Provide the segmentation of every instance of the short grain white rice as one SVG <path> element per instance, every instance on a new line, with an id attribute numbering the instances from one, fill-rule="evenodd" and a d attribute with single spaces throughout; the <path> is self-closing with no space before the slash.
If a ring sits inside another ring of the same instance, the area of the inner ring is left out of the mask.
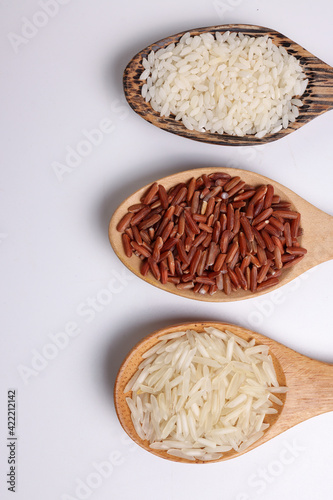
<path id="1" fill-rule="evenodd" d="M 162 116 L 174 115 L 189 130 L 243 136 L 249 134 L 261 138 L 270 133 L 276 133 L 296 119 L 299 113 L 298 107 L 302 106 L 302 102 L 299 98 L 305 92 L 308 82 L 298 59 L 288 53 L 283 47 L 275 45 L 268 36 L 252 37 L 238 33 L 225 32 L 222 36 L 219 32 L 214 35 L 207 33 L 192 37 L 187 33 L 179 41 L 155 52 L 151 51 L 147 58 L 141 60 L 144 70 L 139 78 L 145 82 L 142 87 L 142 97 Z"/>

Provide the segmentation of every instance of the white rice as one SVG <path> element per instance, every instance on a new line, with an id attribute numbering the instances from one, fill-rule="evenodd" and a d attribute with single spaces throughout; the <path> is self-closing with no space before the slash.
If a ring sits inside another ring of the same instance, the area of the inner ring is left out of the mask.
<path id="1" fill-rule="evenodd" d="M 276 133 L 297 119 L 302 102 L 299 98 L 305 92 L 308 82 L 298 59 L 291 55 L 281 46 L 276 46 L 268 36 L 252 37 L 245 35 L 227 32 L 222 35 L 217 32 L 214 37 L 210 32 L 191 37 L 187 32 L 177 44 L 172 44 L 155 52 L 151 51 L 147 58 L 142 59 L 144 70 L 139 79 L 147 81 L 142 86 L 142 97 L 162 116 L 174 115 L 176 120 L 181 120 L 185 127 L 190 130 L 242 136 L 250 134 L 260 138 L 269 133 Z"/>
<path id="2" fill-rule="evenodd" d="M 144 360 L 125 388 L 125 393 L 132 392 L 126 399 L 136 431 L 141 439 L 148 440 L 152 449 L 166 450 L 168 454 L 192 460 L 200 460 L 207 461 L 217 459 L 230 450 L 243 451 L 261 437 L 270 424 L 264 423 L 265 415 L 276 414 L 282 403 L 277 394 L 286 392 L 288 388 L 279 386 L 272 359 L 265 345 L 254 345 L 254 341 L 247 342 L 227 330 L 222 331 L 209 327 L 202 334 L 192 330 L 161 336 L 160 341 L 143 356 Z"/>

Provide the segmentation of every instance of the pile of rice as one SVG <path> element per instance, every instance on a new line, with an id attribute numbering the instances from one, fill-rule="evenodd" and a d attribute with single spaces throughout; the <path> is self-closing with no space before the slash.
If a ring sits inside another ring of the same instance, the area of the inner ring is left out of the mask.
<path id="1" fill-rule="evenodd" d="M 298 60 L 287 52 L 282 46 L 276 46 L 268 36 L 252 37 L 237 33 L 226 32 L 222 34 L 216 31 L 215 38 L 210 32 L 191 37 L 190 33 L 186 33 L 177 44 L 171 44 L 165 48 L 150 52 L 147 58 L 142 59 L 144 70 L 140 78 L 146 81 L 142 87 L 142 97 L 162 116 L 174 115 L 176 120 L 181 120 L 187 129 L 208 132 L 241 136 L 252 134 L 259 138 L 269 133 L 275 133 L 288 126 L 289 122 L 294 122 L 299 114 L 299 107 L 303 105 L 299 98 L 305 91 L 308 81 Z"/>
<path id="2" fill-rule="evenodd" d="M 287 387 L 279 387 L 272 360 L 266 345 L 256 345 L 254 340 L 248 342 L 227 331 L 223 332 L 215 328 L 210 327 L 201 333 L 191 330 L 164 335 L 159 342 L 142 356 L 144 360 L 125 388 L 124 393 L 132 391 L 131 397 L 126 398 L 136 432 L 142 440 L 148 440 L 152 449 L 166 450 L 168 454 L 194 461 L 199 460 L 207 461 L 219 459 L 226 452 L 233 450 L 240 453 L 262 437 L 269 424 L 264 422 L 265 416 L 277 412 L 272 403 L 282 405 L 281 400 L 274 393 L 286 393 Z"/>

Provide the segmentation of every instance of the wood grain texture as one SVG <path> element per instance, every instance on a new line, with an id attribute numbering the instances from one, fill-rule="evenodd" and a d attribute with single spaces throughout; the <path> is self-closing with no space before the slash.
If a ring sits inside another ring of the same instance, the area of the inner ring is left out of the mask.
<path id="1" fill-rule="evenodd" d="M 212 326 L 222 330 L 226 328 L 240 337 L 248 341 L 254 338 L 257 344 L 263 344 L 268 345 L 280 385 L 287 385 L 289 389 L 287 393 L 278 395 L 284 406 L 273 405 L 279 413 L 266 416 L 264 422 L 270 425 L 263 437 L 242 453 L 238 453 L 232 450 L 224 454 L 222 458 L 213 462 L 224 461 L 244 454 L 278 435 L 297 424 L 312 417 L 326 412 L 333 411 L 333 365 L 326 364 L 306 357 L 275 341 L 257 333 L 238 326 L 220 322 L 198 322 L 194 323 L 184 323 L 158 330 L 145 338 L 132 349 L 125 359 L 119 371 L 114 388 L 114 401 L 117 415 L 122 426 L 128 435 L 139 445 L 146 450 L 158 456 L 172 461 L 186 463 L 208 463 L 199 460 L 193 461 L 171 456 L 164 451 L 150 449 L 148 441 L 139 438 L 132 423 L 130 412 L 126 402 L 126 397 L 130 396 L 131 392 L 124 394 L 124 388 L 137 369 L 142 360 L 142 354 L 156 344 L 164 334 L 190 329 L 201 333 L 205 327 Z"/>
<path id="2" fill-rule="evenodd" d="M 141 260 L 135 256 L 128 258 L 124 253 L 122 244 L 121 235 L 116 229 L 117 224 L 127 212 L 128 207 L 139 202 L 141 197 L 152 183 L 138 190 L 124 201 L 118 208 L 112 216 L 109 227 L 109 236 L 110 242 L 116 254 L 129 270 L 148 283 L 171 293 L 196 300 L 214 302 L 226 302 L 247 299 L 268 293 L 284 285 L 318 264 L 333 259 L 333 217 L 320 210 L 303 199 L 291 190 L 276 182 L 259 174 L 235 168 L 208 168 L 195 169 L 181 172 L 155 181 L 161 184 L 167 189 L 181 182 L 187 182 L 193 177 L 198 177 L 205 173 L 224 172 L 234 176 L 240 176 L 246 183 L 256 186 L 263 184 L 272 184 L 276 194 L 280 195 L 282 200 L 291 202 L 294 209 L 301 213 L 301 223 L 304 233 L 300 240 L 302 246 L 309 251 L 298 264 L 284 271 L 277 285 L 268 289 L 254 293 L 240 289 L 227 296 L 224 292 L 218 292 L 212 296 L 195 293 L 191 290 L 180 290 L 172 283 L 163 284 L 156 280 L 150 273 L 145 277 L 141 276 L 140 269 Z"/>
<path id="3" fill-rule="evenodd" d="M 238 32 L 251 36 L 257 36 L 268 35 L 276 45 L 281 45 L 291 54 L 298 58 L 305 74 L 309 80 L 307 88 L 302 97 L 303 107 L 299 108 L 300 113 L 298 118 L 286 128 L 275 134 L 268 134 L 260 139 L 253 136 L 238 137 L 226 134 L 220 135 L 216 133 L 189 131 L 180 121 L 176 122 L 173 117 L 160 117 L 159 113 L 154 111 L 150 105 L 141 97 L 141 88 L 144 82 L 139 78 L 144 69 L 142 65 L 142 58 L 147 57 L 150 51 L 162 48 L 173 42 L 177 43 L 185 32 L 170 36 L 150 45 L 134 56 L 125 69 L 123 79 L 124 90 L 127 101 L 136 113 L 149 122 L 162 129 L 178 135 L 202 142 L 224 145 L 241 146 L 258 145 L 277 140 L 293 132 L 319 115 L 333 108 L 333 68 L 281 33 L 264 27 L 240 24 L 233 24 L 188 30 L 192 36 L 209 32 L 213 33 L 217 32 L 224 33 L 225 31 Z"/>

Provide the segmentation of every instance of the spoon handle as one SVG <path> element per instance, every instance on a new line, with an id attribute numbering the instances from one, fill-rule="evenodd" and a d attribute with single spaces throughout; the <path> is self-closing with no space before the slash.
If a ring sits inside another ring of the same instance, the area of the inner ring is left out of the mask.
<path id="1" fill-rule="evenodd" d="M 333 109 L 333 68 L 319 60 L 317 64 L 314 64 L 314 68 L 316 75 L 314 79 L 314 86 L 312 98 L 314 107 L 318 108 L 319 115 L 320 114 L 328 110 Z"/>
<path id="2" fill-rule="evenodd" d="M 333 259 L 333 216 L 330 215 L 316 208 L 316 213 L 314 213 L 311 221 L 311 225 L 312 253 L 313 265 L 317 265 L 323 262 Z"/>
<path id="3" fill-rule="evenodd" d="M 281 360 L 284 369 L 289 390 L 285 407 L 283 411 L 284 417 L 280 422 L 285 426 L 285 430 L 297 424 L 310 418 L 333 410 L 333 365 L 315 360 L 309 358 L 294 351 L 288 349 L 289 353 L 281 353 L 282 356 L 286 355 L 285 359 Z"/>
<path id="4" fill-rule="evenodd" d="M 303 263 L 300 264 L 299 271 L 304 272 L 311 268 L 329 260 L 333 259 L 333 217 L 325 212 L 319 209 L 305 200 L 299 197 L 295 200 L 298 210 L 302 215 L 301 224 L 304 230 L 304 234 L 302 244 L 308 251 L 306 258 Z"/>

